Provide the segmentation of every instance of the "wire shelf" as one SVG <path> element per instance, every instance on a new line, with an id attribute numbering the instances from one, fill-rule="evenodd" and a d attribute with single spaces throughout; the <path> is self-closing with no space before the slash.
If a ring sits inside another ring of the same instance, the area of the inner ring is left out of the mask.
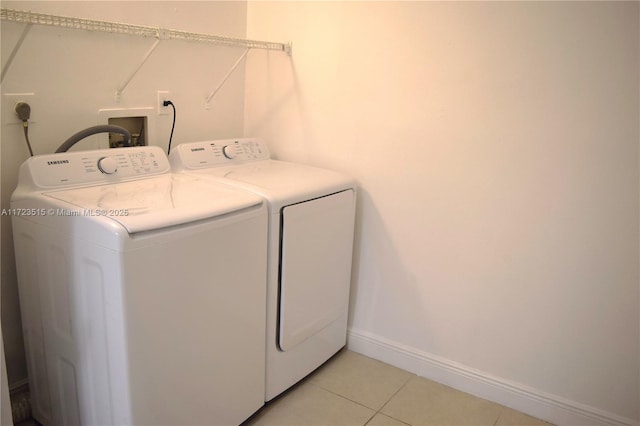
<path id="1" fill-rule="evenodd" d="M 237 38 L 190 32 L 113 22 L 45 14 L 1 8 L 0 13 L 0 19 L 7 21 L 64 28 L 85 30 L 155 38 L 163 40 L 169 39 L 217 44 L 221 45 L 281 51 L 291 55 L 291 45 L 287 43 L 281 43 Z"/>

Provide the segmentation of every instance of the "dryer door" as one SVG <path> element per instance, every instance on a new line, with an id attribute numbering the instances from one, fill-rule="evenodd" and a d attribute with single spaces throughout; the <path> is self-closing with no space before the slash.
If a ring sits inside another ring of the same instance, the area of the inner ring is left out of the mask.
<path id="1" fill-rule="evenodd" d="M 347 314 L 350 285 L 353 241 L 355 204 L 355 194 L 352 189 L 338 193 L 282 208 L 281 242 L 279 329 L 278 343 L 281 350 L 285 351 L 290 350 L 333 322 Z"/>

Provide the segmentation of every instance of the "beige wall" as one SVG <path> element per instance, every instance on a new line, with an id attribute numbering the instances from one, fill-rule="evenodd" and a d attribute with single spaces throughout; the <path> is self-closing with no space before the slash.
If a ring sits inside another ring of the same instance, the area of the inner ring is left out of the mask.
<path id="1" fill-rule="evenodd" d="M 30 140 L 35 154 L 51 153 L 68 137 L 79 130 L 98 124 L 98 109 L 156 107 L 157 90 L 171 91 L 177 111 L 177 121 L 173 143 L 211 138 L 233 137 L 243 132 L 243 116 L 244 64 L 239 68 L 211 102 L 210 109 L 204 109 L 205 99 L 216 87 L 242 52 L 242 49 L 176 41 L 162 41 L 153 54 L 128 85 L 119 102 L 115 101 L 115 93 L 141 62 L 155 39 L 34 26 L 29 33 L 2 83 L 2 144 L 1 148 L 2 174 L 2 208 L 8 208 L 10 196 L 16 184 L 18 166 L 27 158 L 28 153 L 19 124 L 14 124 L 15 115 L 4 94 L 34 92 Z M 106 1 L 45 2 L 1 1 L 2 7 L 61 15 L 72 16 L 237 37 L 245 37 L 246 2 L 208 2 L 162 1 L 120 2 Z M 2 249 L 1 314 L 9 382 L 14 385 L 25 379 L 26 375 L 15 272 L 10 218 L 2 216 Z M 4 66 L 23 29 L 23 24 L 2 21 L 2 62 Z M 166 147 L 171 127 L 171 115 L 156 116 L 155 139 L 151 144 Z M 79 143 L 75 148 L 88 149 L 107 145 L 95 137 Z"/>
<path id="2" fill-rule="evenodd" d="M 245 134 L 265 137 L 277 158 L 310 163 L 341 170 L 355 176 L 360 184 L 357 239 L 350 323 L 351 331 L 391 350 L 421 355 L 486 378 L 577 409 L 621 422 L 638 422 L 639 342 L 638 208 L 639 82 L 639 15 L 637 2 L 253 2 L 248 3 L 248 37 L 293 41 L 293 58 L 259 52 L 251 55 L 247 68 Z M 533 401 L 531 412 L 545 416 Z M 371 348 L 368 355 L 383 356 Z"/>

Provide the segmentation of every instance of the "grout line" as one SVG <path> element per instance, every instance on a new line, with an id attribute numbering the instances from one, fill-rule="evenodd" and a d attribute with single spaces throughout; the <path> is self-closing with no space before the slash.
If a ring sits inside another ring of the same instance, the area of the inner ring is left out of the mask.
<path id="1" fill-rule="evenodd" d="M 379 412 L 384 409 L 389 402 L 406 386 L 409 382 L 410 381 L 416 377 L 418 377 L 418 376 L 414 374 L 410 376 L 409 377 L 405 383 L 386 401 L 378 411 Z"/>
<path id="2" fill-rule="evenodd" d="M 405 425 L 410 426 L 410 424 L 381 412 L 381 411 L 411 380 L 418 376 L 403 369 L 399 369 L 405 372 L 410 373 L 408 378 L 382 405 L 378 410 L 334 391 L 318 383 L 314 383 L 312 376 L 319 371 L 339 354 L 343 351 L 348 351 L 348 349 L 344 348 L 304 379 L 307 383 L 319 389 L 321 389 L 341 398 L 373 411 L 372 415 L 363 426 L 367 426 L 377 414 L 380 414 L 393 419 Z M 371 358 L 370 359 L 384 366 L 390 366 L 390 364 Z"/>
<path id="3" fill-rule="evenodd" d="M 409 382 L 410 381 L 416 377 L 418 377 L 418 376 L 414 374 L 410 376 L 409 377 L 401 387 L 388 399 L 376 413 L 374 416 L 378 414 L 380 414 L 386 416 L 404 424 L 411 426 L 410 424 L 405 422 L 405 421 L 398 419 L 382 412 L 382 411 L 388 404 Z"/>
<path id="4" fill-rule="evenodd" d="M 311 382 L 307 383 L 319 389 L 321 389 L 341 398 L 354 403 L 360 406 L 368 409 L 374 411 L 374 416 L 377 412 L 375 409 L 365 405 L 357 401 L 351 399 L 345 396 L 319 385 Z"/>
<path id="5" fill-rule="evenodd" d="M 373 415 L 367 420 L 363 426 L 367 426 L 371 421 L 377 414 L 378 413 L 373 413 Z"/>
<path id="6" fill-rule="evenodd" d="M 383 413 L 379 412 L 375 415 L 379 414 L 390 418 L 394 420 L 403 424 L 403 425 L 412 426 L 411 424 L 404 421 L 396 418 L 390 415 Z"/>
<path id="7" fill-rule="evenodd" d="M 414 374 L 410 374 L 408 378 L 398 389 L 394 394 L 390 396 L 384 404 L 378 409 L 373 408 L 362 403 L 345 396 L 314 382 L 310 380 L 307 383 L 324 390 L 330 393 L 357 404 L 368 409 L 375 411 L 375 414 L 380 413 L 381 411 L 388 403 L 394 397 L 405 387 L 410 380 L 418 376 Z"/>
<path id="8" fill-rule="evenodd" d="M 373 411 L 372 415 L 366 422 L 363 426 L 368 425 L 374 417 L 378 414 L 380 414 L 393 419 L 401 423 L 406 425 L 411 426 L 410 424 L 402 420 L 393 417 L 387 414 L 380 412 L 413 378 L 418 377 L 416 374 L 411 374 L 408 378 L 398 389 L 394 394 L 390 396 L 386 402 L 377 410 L 345 396 L 335 392 L 320 385 L 309 381 L 308 384 L 313 386 L 319 389 L 321 389 L 341 398 Z"/>
<path id="9" fill-rule="evenodd" d="M 355 401 L 343 395 L 337 393 L 329 389 L 327 389 L 321 386 L 311 382 L 309 384 L 317 388 L 339 397 L 347 401 L 349 401 L 355 404 L 372 411 L 371 417 L 362 425 L 364 426 L 368 425 L 371 421 L 379 412 L 374 409 L 363 404 L 357 401 Z"/>

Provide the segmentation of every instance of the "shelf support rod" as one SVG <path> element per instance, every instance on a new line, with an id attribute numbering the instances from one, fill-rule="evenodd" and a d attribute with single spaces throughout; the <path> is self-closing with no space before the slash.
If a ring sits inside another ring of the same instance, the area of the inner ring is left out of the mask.
<path id="1" fill-rule="evenodd" d="M 232 74 L 238 66 L 247 55 L 250 49 L 248 46 L 242 54 L 234 64 L 226 75 L 219 84 L 213 91 L 206 99 L 205 104 L 205 109 L 210 109 L 210 102 L 215 95 L 221 88 L 227 80 Z"/>
<path id="2" fill-rule="evenodd" d="M 28 23 L 24 28 L 16 44 L 10 54 L 2 70 L 0 77 L 0 84 L 4 79 L 4 78 L 10 67 L 16 55 L 20 49 L 24 41 L 27 36 L 33 25 L 34 24 Z"/>
<path id="3" fill-rule="evenodd" d="M 123 84 L 116 92 L 115 96 L 115 100 L 119 102 L 122 94 L 130 82 L 146 62 L 159 44 L 162 39 L 157 39 L 145 55 L 142 60 L 138 66 L 131 74 L 128 78 Z"/>

